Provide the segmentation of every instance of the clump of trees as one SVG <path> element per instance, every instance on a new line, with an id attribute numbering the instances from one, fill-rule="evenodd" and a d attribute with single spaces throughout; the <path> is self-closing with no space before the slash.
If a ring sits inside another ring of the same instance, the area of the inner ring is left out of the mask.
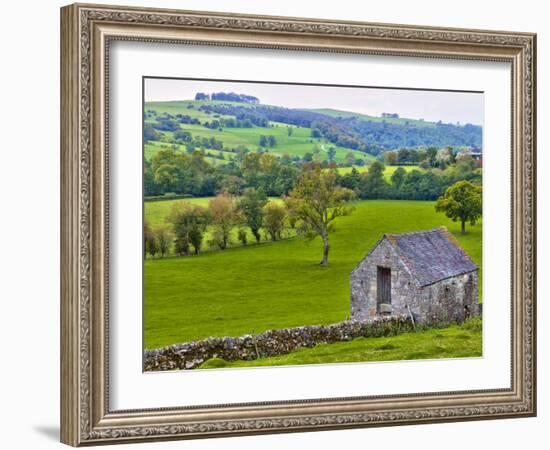
<path id="1" fill-rule="evenodd" d="M 293 216 L 299 219 L 302 223 L 307 236 L 311 238 L 320 236 L 323 242 L 323 255 L 320 264 L 327 267 L 330 247 L 329 242 L 329 235 L 334 229 L 334 220 L 338 217 L 350 214 L 353 209 L 346 203 L 354 197 L 353 191 L 338 184 L 335 172 L 331 171 L 323 171 L 318 167 L 311 170 L 304 171 L 298 179 L 294 188 L 284 200 L 287 207 Z"/>
<path id="2" fill-rule="evenodd" d="M 153 229 L 147 221 L 145 221 L 144 226 L 144 257 L 148 254 L 153 258 L 158 254 L 163 258 L 167 255 L 170 249 L 173 237 L 171 232 L 166 225 L 161 225 Z"/>
<path id="3" fill-rule="evenodd" d="M 203 243 L 204 234 L 208 225 L 212 219 L 210 211 L 201 206 L 193 204 L 187 201 L 183 201 L 175 203 L 169 216 L 168 221 L 172 224 L 175 236 L 175 253 L 180 256 L 190 255 L 192 246 L 194 254 L 199 254 Z"/>
<path id="4" fill-rule="evenodd" d="M 443 212 L 449 218 L 455 222 L 459 221 L 461 224 L 461 233 L 465 235 L 466 231 L 465 225 L 468 221 L 471 226 L 475 224 L 482 214 L 482 190 L 481 186 L 472 183 L 468 181 L 459 181 L 446 189 L 444 194 L 437 200 L 435 207 L 436 212 Z"/>

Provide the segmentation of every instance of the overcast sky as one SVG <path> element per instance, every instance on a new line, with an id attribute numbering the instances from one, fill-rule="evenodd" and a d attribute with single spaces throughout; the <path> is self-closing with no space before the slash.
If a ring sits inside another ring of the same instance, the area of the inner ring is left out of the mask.
<path id="1" fill-rule="evenodd" d="M 400 117 L 430 121 L 441 121 L 445 123 L 469 123 L 479 125 L 483 125 L 483 93 L 452 92 L 378 88 L 289 85 L 262 83 L 205 81 L 172 79 L 156 79 L 146 78 L 144 91 L 145 101 L 161 101 L 194 99 L 196 92 L 231 92 L 259 97 L 261 103 L 292 108 L 330 108 L 379 116 L 383 113 L 397 113 Z"/>

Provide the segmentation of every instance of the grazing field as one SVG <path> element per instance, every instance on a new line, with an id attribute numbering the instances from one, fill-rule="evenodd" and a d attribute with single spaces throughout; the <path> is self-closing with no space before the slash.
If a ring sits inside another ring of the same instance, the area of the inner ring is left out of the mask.
<path id="1" fill-rule="evenodd" d="M 362 114 L 355 112 L 343 111 L 330 108 L 319 108 L 317 109 L 310 109 L 310 111 L 318 112 L 333 117 L 339 117 L 343 118 L 352 117 L 356 117 L 364 121 L 381 122 L 405 125 L 412 125 L 418 127 L 427 127 L 432 128 L 437 125 L 433 122 L 427 122 L 423 120 L 404 118 L 381 117 L 364 114 Z"/>
<path id="2" fill-rule="evenodd" d="M 356 202 L 353 215 L 336 219 L 336 230 L 331 236 L 331 249 L 328 268 L 319 267 L 322 245 L 319 240 L 309 241 L 303 237 L 255 246 L 239 247 L 188 257 L 145 260 L 144 268 L 144 346 L 149 349 L 214 336 L 238 336 L 273 329 L 312 324 L 325 324 L 338 322 L 349 317 L 349 273 L 384 233 L 395 233 L 447 226 L 475 262 L 481 266 L 481 223 L 468 227 L 466 236 L 459 233 L 460 226 L 434 211 L 434 202 L 375 200 Z M 144 203 L 151 217 L 161 217 L 158 209 L 168 206 L 167 202 Z"/>
<path id="3" fill-rule="evenodd" d="M 474 357 L 482 355 L 482 328 L 480 319 L 476 318 L 459 325 L 453 325 L 444 329 L 430 329 L 413 333 L 407 333 L 390 337 L 366 338 L 359 338 L 349 342 L 341 342 L 329 344 L 321 344 L 313 348 L 302 348 L 288 354 L 249 361 L 239 361 L 229 362 L 215 358 L 207 361 L 200 366 L 201 369 L 228 367 L 227 368 L 243 367 L 339 363 L 379 361 Z"/>

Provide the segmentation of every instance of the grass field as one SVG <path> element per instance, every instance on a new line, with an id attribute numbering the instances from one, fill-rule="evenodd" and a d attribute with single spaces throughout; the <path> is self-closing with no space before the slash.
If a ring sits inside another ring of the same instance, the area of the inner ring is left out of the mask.
<path id="1" fill-rule="evenodd" d="M 474 319 L 461 325 L 454 325 L 444 329 L 431 329 L 414 333 L 407 333 L 390 337 L 368 338 L 359 338 L 349 342 L 342 342 L 330 344 L 321 344 L 313 348 L 305 348 L 299 349 L 289 354 L 249 361 L 239 361 L 229 362 L 219 359 L 211 359 L 201 365 L 200 369 L 217 368 L 227 368 L 261 366 L 296 365 L 347 362 L 387 361 L 402 360 L 472 357 L 481 356 L 482 352 L 482 335 L 481 320 Z"/>
<path id="2" fill-rule="evenodd" d="M 465 236 L 459 234 L 459 225 L 448 220 L 444 215 L 435 213 L 433 201 L 357 201 L 355 211 L 351 216 L 339 218 L 336 223 L 336 230 L 331 236 L 330 264 L 328 268 L 320 268 L 321 245 L 319 240 L 309 241 L 299 238 L 247 247 L 237 247 L 221 252 L 213 252 L 191 257 L 146 260 L 144 266 L 144 348 L 155 348 L 175 343 L 215 336 L 237 336 L 273 329 L 312 324 L 325 324 L 338 322 L 349 317 L 349 273 L 383 234 L 428 229 L 443 225 L 447 226 L 475 262 L 481 266 L 481 223 L 469 228 Z M 146 203 L 146 208 L 166 202 Z"/>
<path id="3" fill-rule="evenodd" d="M 214 103 L 210 102 L 180 101 L 182 102 L 151 102 L 145 104 L 145 111 L 154 110 L 159 114 L 166 112 L 172 114 L 182 114 L 191 116 L 200 120 L 202 125 L 190 124 L 180 124 L 181 129 L 189 132 L 195 137 L 215 138 L 222 141 L 225 147 L 234 148 L 244 146 L 254 152 L 259 146 L 260 135 L 275 136 L 277 143 L 274 147 L 268 148 L 269 152 L 281 156 L 285 154 L 302 157 L 307 153 L 313 153 L 315 147 L 319 148 L 321 160 L 328 160 L 327 150 L 331 147 L 336 148 L 335 162 L 340 163 L 344 162 L 348 153 L 353 153 L 356 157 L 368 162 L 374 161 L 375 157 L 369 154 L 335 145 L 324 139 L 317 139 L 310 136 L 312 129 L 285 125 L 277 122 L 270 122 L 271 126 L 267 128 L 260 127 L 242 128 L 224 128 L 220 131 L 206 128 L 202 124 L 225 116 L 213 117 L 215 116 L 201 111 L 197 108 L 203 104 Z M 145 145 L 145 158 L 150 159 L 166 143 L 151 142 Z M 164 131 L 165 136 L 172 137 L 173 133 Z M 194 104 L 194 109 L 187 109 L 188 104 Z M 146 122 L 154 122 L 155 118 L 147 118 Z M 288 135 L 288 127 L 292 128 L 292 136 Z M 180 150 L 186 150 L 182 145 Z M 223 164 L 223 159 L 217 161 Z"/>

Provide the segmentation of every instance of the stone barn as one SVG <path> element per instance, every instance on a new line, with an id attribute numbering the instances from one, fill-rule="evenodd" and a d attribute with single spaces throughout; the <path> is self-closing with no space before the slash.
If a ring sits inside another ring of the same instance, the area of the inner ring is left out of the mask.
<path id="1" fill-rule="evenodd" d="M 362 320 L 384 315 L 401 314 L 412 316 L 417 324 L 443 321 L 461 322 L 472 316 L 479 315 L 478 294 L 478 268 L 447 229 L 441 227 L 436 229 L 400 234 L 385 234 L 351 272 L 350 278 L 351 290 L 351 319 Z"/>

